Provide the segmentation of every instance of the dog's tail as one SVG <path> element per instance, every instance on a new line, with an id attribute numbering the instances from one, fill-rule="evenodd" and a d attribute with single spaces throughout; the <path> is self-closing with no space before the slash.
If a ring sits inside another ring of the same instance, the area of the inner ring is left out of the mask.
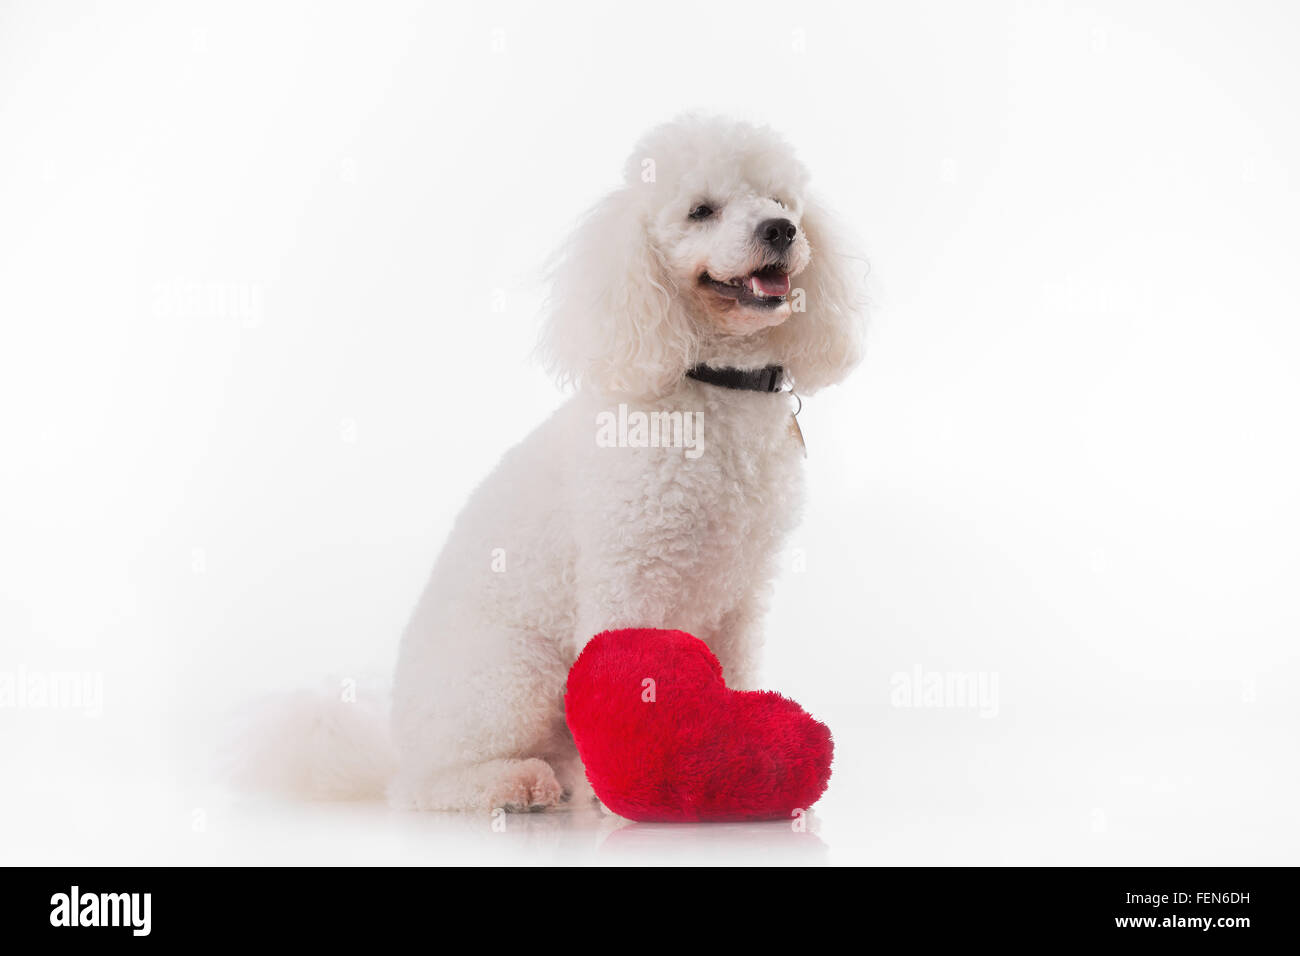
<path id="1" fill-rule="evenodd" d="M 240 731 L 233 762 L 234 782 L 247 789 L 312 800 L 359 800 L 382 796 L 397 763 L 389 734 L 387 694 L 373 689 L 361 692 L 352 681 L 339 681 L 328 689 L 304 690 L 265 699 L 252 705 Z"/>

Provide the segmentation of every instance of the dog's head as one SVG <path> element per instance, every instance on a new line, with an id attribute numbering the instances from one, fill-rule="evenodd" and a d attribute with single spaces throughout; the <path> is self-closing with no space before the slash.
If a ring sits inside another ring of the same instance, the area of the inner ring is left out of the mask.
<path id="1" fill-rule="evenodd" d="M 652 130 L 627 162 L 623 185 L 591 211 L 560 253 L 543 344 L 552 367 L 566 380 L 583 382 L 608 391 L 648 397 L 670 391 L 698 363 L 745 368 L 782 364 L 797 390 L 806 394 L 841 379 L 861 359 L 864 261 L 850 253 L 824 208 L 807 193 L 807 173 L 786 143 L 768 128 L 690 115 Z"/>

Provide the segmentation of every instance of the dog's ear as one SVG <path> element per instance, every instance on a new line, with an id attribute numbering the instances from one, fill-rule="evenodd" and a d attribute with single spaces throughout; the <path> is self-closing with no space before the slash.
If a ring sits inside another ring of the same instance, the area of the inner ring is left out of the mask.
<path id="1" fill-rule="evenodd" d="M 691 321 L 678 303 L 677 288 L 649 237 L 647 204 L 637 190 L 653 188 L 652 184 L 630 183 L 603 200 L 585 216 L 570 239 L 560 250 L 552 272 L 552 288 L 547 319 L 539 346 L 546 364 L 565 384 L 582 384 L 634 397 L 649 397 L 670 390 L 693 363 L 696 339 Z"/>
<path id="2" fill-rule="evenodd" d="M 793 300 L 796 310 L 786 322 L 773 331 L 773 338 L 781 344 L 780 353 L 794 388 L 802 394 L 809 394 L 843 379 L 861 361 L 864 345 L 867 298 L 865 284 L 868 268 L 866 259 L 857 253 L 845 229 L 821 203 L 810 199 L 805 204 L 800 226 L 804 231 L 811 249 L 811 264 L 793 280 L 793 287 L 803 291 L 803 303 Z"/>

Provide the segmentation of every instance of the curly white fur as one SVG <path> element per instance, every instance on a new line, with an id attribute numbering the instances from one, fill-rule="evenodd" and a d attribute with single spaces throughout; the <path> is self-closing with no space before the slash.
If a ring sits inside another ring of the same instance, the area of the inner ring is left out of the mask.
<path id="1" fill-rule="evenodd" d="M 395 681 L 391 724 L 398 765 L 387 791 L 394 805 L 415 808 L 538 808 L 590 793 L 562 713 L 568 668 L 592 634 L 618 627 L 673 627 L 693 633 L 711 645 L 731 687 L 752 687 L 774 557 L 800 512 L 802 451 L 790 432 L 792 401 L 787 395 L 728 390 L 684 377 L 696 363 L 745 368 L 782 364 L 797 391 L 805 395 L 839 380 L 859 361 L 862 343 L 862 260 L 849 254 L 825 207 L 807 194 L 807 174 L 786 143 L 766 128 L 690 115 L 650 131 L 629 159 L 621 187 L 589 213 L 559 256 L 543 350 L 550 365 L 577 393 L 498 464 L 461 512 L 404 635 Z M 621 404 L 638 410 L 700 414 L 704 429 L 702 452 L 690 457 L 682 447 L 602 447 L 597 441 L 597 417 Z M 744 277 L 769 262 L 772 254 L 754 239 L 757 224 L 774 217 L 790 220 L 798 234 L 782 260 L 794 286 L 788 301 L 754 308 L 715 294 L 701 277 Z M 714 210 L 706 221 L 690 218 L 701 203 Z"/>

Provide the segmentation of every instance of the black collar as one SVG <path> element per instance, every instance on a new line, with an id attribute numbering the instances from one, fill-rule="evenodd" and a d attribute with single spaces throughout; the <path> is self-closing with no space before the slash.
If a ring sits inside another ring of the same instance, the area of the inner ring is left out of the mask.
<path id="1" fill-rule="evenodd" d="M 694 367 L 687 371 L 687 377 L 724 388 L 772 393 L 780 391 L 784 380 L 784 371 L 781 365 L 772 365 L 759 369 L 716 368 L 701 364 Z"/>

